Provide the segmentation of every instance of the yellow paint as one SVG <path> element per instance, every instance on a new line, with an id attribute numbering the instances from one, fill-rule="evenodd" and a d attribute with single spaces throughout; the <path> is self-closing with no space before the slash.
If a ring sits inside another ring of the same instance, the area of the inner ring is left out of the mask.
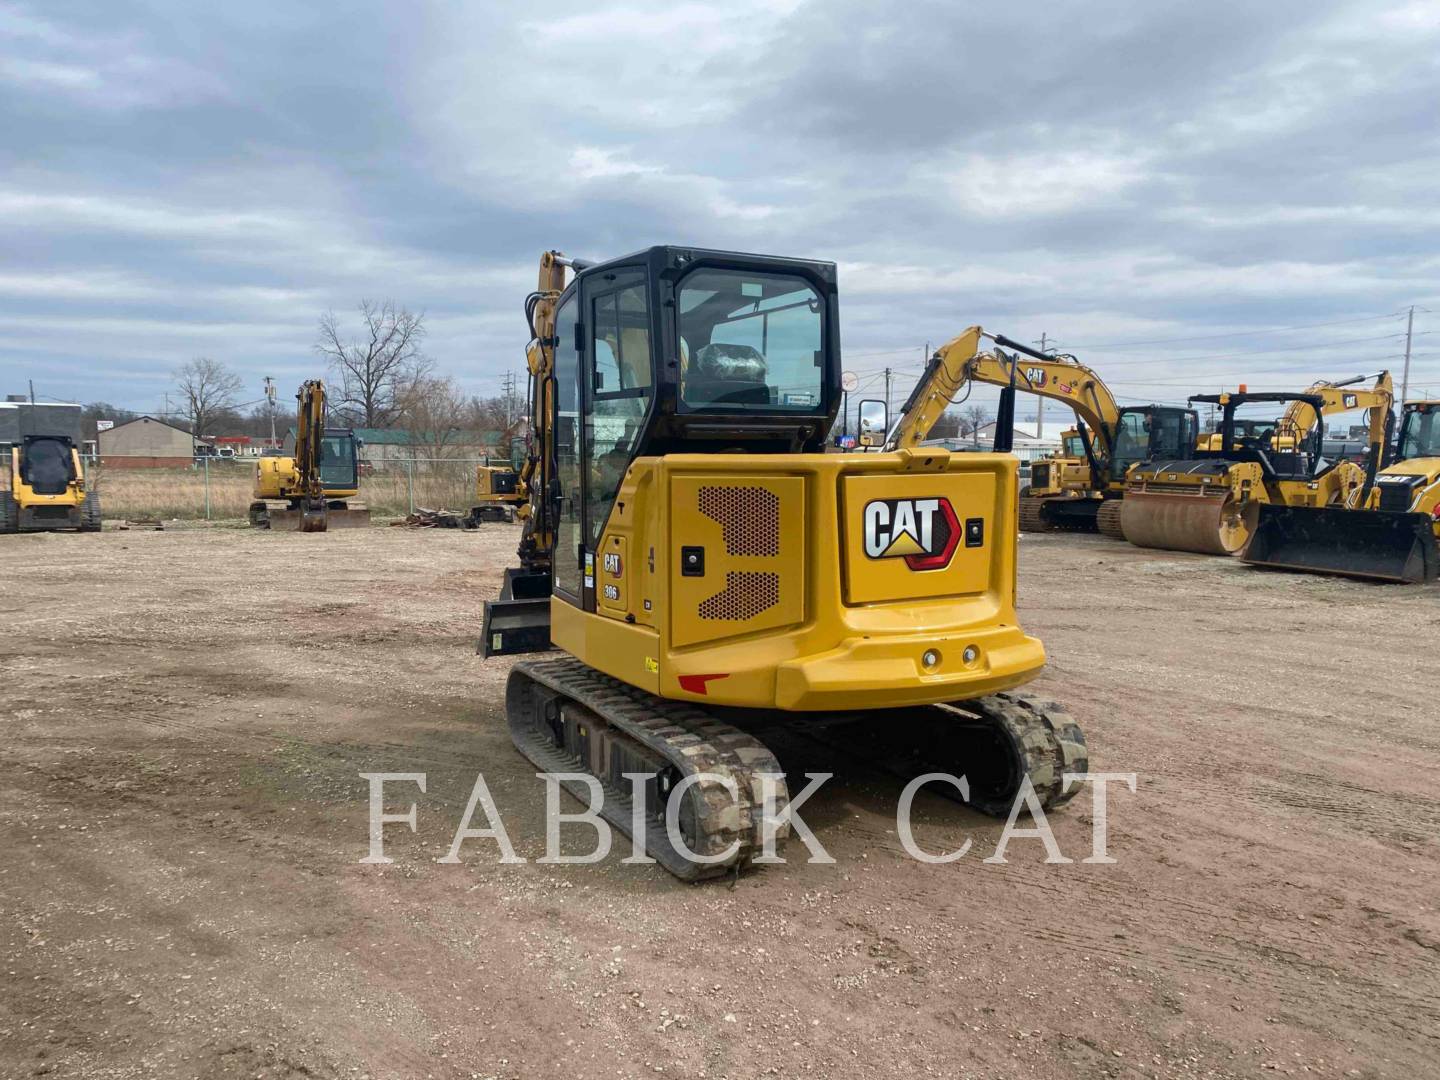
<path id="1" fill-rule="evenodd" d="M 904 451 L 862 455 L 681 455 L 637 459 L 628 472 L 600 543 L 595 614 L 552 598 L 552 640 L 600 671 L 669 698 L 703 700 L 714 704 L 804 710 L 873 708 L 966 699 L 1021 685 L 1038 674 L 1045 660 L 1042 644 L 1019 629 L 1014 608 L 1017 528 L 1015 519 L 1016 461 L 1007 455 Z M 926 499 L 949 498 L 962 531 L 948 567 L 911 571 L 903 558 L 871 559 L 864 554 L 864 506 L 875 499 Z M 606 576 L 602 554 L 623 540 L 626 590 L 619 604 L 599 602 Z M 681 574 L 683 547 L 704 548 L 704 577 Z M 975 517 L 983 523 L 984 546 L 965 547 L 964 522 Z M 683 675 L 716 675 L 702 695 L 680 687 Z M 921 662 L 927 649 L 942 657 L 932 669 Z M 963 660 L 967 645 L 979 652 L 970 664 Z M 753 575 L 737 588 L 734 575 Z M 705 492 L 710 514 L 699 503 Z"/>

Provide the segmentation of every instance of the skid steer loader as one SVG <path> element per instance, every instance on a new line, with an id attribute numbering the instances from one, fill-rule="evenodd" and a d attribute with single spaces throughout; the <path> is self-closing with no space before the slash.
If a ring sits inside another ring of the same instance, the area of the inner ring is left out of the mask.
<path id="1" fill-rule="evenodd" d="M 597 265 L 544 253 L 538 289 L 526 302 L 533 439 L 525 466 L 520 566 L 507 572 L 500 599 L 486 604 L 481 649 L 488 656 L 560 649 L 558 658 L 519 660 L 509 672 L 506 706 L 513 741 L 530 760 L 552 773 L 588 773 L 604 787 L 603 816 L 679 877 L 693 879 L 737 872 L 763 851 L 766 823 L 787 804 L 779 763 L 754 732 L 786 724 L 871 755 L 905 723 L 921 732 L 908 745 L 913 770 L 966 773 L 975 807 L 1004 815 L 1026 785 L 1047 808 L 1065 802 L 1075 791 L 1065 776 L 1085 772 L 1088 758 L 1081 730 L 1059 706 L 1017 691 L 1044 667 L 1044 646 L 1021 630 L 1015 613 L 1017 462 L 1006 454 L 955 454 L 923 447 L 858 455 L 823 452 L 841 399 L 837 274 L 831 263 L 675 247 L 657 247 Z M 590 785 L 571 779 L 564 786 L 588 800 Z M 762 794 L 779 781 L 776 801 Z"/>
<path id="2" fill-rule="evenodd" d="M 59 531 L 99 532 L 102 526 L 100 503 L 93 476 L 89 477 L 80 453 L 80 405 L 12 401 L 0 402 L 0 533 Z"/>

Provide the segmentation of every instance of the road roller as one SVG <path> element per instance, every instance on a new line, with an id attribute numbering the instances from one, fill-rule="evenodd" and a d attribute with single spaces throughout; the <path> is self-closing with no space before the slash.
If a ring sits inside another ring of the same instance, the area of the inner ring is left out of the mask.
<path id="1" fill-rule="evenodd" d="M 1250 542 L 1265 506 L 1320 508 L 1342 506 L 1367 498 L 1387 445 L 1394 391 L 1388 371 L 1337 382 L 1318 382 L 1303 392 L 1241 392 L 1191 396 L 1190 403 L 1215 406 L 1222 411 L 1218 438 L 1204 440 L 1186 459 L 1146 461 L 1130 472 L 1119 518 L 1125 539 L 1138 546 L 1229 556 L 1240 555 Z M 1323 416 L 1368 409 L 1369 459 L 1365 468 L 1351 461 L 1331 462 L 1323 456 Z M 1273 405 L 1285 411 L 1274 423 L 1247 429 L 1235 414 L 1246 405 Z"/>

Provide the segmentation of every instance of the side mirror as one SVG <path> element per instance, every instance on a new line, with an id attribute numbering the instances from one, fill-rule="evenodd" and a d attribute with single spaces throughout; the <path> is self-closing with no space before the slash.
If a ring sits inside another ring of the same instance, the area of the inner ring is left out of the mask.
<path id="1" fill-rule="evenodd" d="M 876 399 L 866 399 L 859 402 L 859 442 L 862 447 L 879 445 L 883 443 L 889 426 L 888 417 L 888 406 L 886 402 Z"/>

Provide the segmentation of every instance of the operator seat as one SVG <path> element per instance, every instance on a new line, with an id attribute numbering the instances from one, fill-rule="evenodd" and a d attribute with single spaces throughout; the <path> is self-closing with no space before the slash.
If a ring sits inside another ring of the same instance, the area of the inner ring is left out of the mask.
<path id="1" fill-rule="evenodd" d="M 684 400 L 692 406 L 715 404 L 771 404 L 770 389 L 767 382 L 768 364 L 764 355 L 752 346 L 723 343 L 710 343 L 699 349 L 689 367 L 683 390 Z"/>

